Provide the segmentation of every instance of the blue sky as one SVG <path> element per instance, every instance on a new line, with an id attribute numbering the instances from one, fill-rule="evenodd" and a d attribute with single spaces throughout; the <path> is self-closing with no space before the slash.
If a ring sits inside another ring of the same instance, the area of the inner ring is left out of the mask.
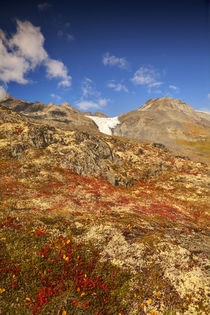
<path id="1" fill-rule="evenodd" d="M 187 102 L 196 109 L 210 111 L 210 69 L 209 60 L 210 56 L 209 19 L 209 0 L 179 0 L 173 1 L 167 0 L 117 1 L 18 1 L 2 0 L 1 4 L 0 17 L 0 98 L 6 92 L 17 98 L 33 101 L 60 104 L 66 100 L 73 106 L 83 111 L 100 111 L 110 116 L 115 116 L 121 113 L 133 110 L 141 106 L 150 98 L 168 96 L 180 99 Z"/>

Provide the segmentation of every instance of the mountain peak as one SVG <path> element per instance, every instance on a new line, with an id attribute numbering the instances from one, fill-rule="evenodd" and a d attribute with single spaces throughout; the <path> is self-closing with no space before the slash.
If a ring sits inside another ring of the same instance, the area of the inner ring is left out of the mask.
<path id="1" fill-rule="evenodd" d="M 63 102 L 60 106 L 65 107 L 69 107 L 71 105 L 67 102 Z"/>
<path id="2" fill-rule="evenodd" d="M 192 114 L 194 111 L 192 107 L 186 103 L 178 99 L 174 99 L 170 97 L 162 97 L 160 98 L 154 98 L 147 101 L 139 110 L 142 111 L 160 111 L 158 110 L 165 111 L 171 110 L 173 111 L 184 112 L 190 114 Z"/>
<path id="3" fill-rule="evenodd" d="M 92 115 L 95 116 L 104 118 L 108 118 L 108 116 L 100 112 L 96 112 Z"/>

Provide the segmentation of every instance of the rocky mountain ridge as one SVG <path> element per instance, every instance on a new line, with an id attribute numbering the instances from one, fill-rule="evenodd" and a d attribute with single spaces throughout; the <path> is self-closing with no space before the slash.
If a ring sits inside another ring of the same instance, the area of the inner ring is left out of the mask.
<path id="1" fill-rule="evenodd" d="M 64 102 L 60 105 L 56 105 L 51 102 L 49 104 L 45 104 L 37 101 L 33 103 L 15 98 L 8 94 L 4 98 L 0 100 L 1 104 L 13 110 L 37 119 L 58 120 L 58 116 L 60 118 L 67 116 L 67 114 L 80 114 L 85 116 L 92 116 L 108 118 L 108 116 L 100 112 L 96 112 L 93 114 L 90 112 L 82 112 L 78 110 L 71 106 L 68 102 Z M 195 111 L 191 106 L 184 102 L 170 97 L 162 97 L 148 100 L 147 102 L 138 109 L 132 111 L 127 113 L 121 114 L 118 116 L 124 120 L 127 115 L 129 116 L 134 114 L 137 115 L 139 111 L 142 115 L 142 112 L 149 112 L 151 115 L 156 112 L 171 112 L 181 113 L 189 118 L 196 120 L 202 124 L 209 125 L 210 114 L 209 112 Z M 60 120 L 61 122 L 63 121 L 68 124 L 71 122 L 67 120 Z"/>
<path id="2" fill-rule="evenodd" d="M 17 112 L 25 115 L 32 118 L 40 120 L 44 120 L 50 122 L 56 126 L 61 126 L 68 129 L 74 128 L 78 128 L 83 129 L 81 128 L 97 130 L 97 128 L 93 121 L 89 119 L 82 113 L 78 110 L 71 106 L 69 103 L 65 102 L 60 105 L 56 105 L 52 103 L 46 104 L 38 102 L 34 102 L 34 103 L 21 100 L 12 97 L 9 93 L 0 103 L 4 106 Z"/>
<path id="3" fill-rule="evenodd" d="M 174 110 L 180 112 L 182 112 L 195 115 L 195 113 L 194 109 L 189 105 L 188 104 L 177 99 L 174 99 L 170 97 L 163 97 L 161 98 L 154 98 L 147 101 L 144 105 L 139 108 L 140 111 L 145 111 L 150 110 L 154 111 L 161 110 L 166 111 L 170 110 Z"/>

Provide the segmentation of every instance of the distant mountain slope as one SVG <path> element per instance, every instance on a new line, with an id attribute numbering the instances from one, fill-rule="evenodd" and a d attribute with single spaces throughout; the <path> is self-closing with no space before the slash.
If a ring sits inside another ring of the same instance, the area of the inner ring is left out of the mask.
<path id="1" fill-rule="evenodd" d="M 46 120 L 52 122 L 56 126 L 61 126 L 67 128 L 82 128 L 98 130 L 98 129 L 95 123 L 84 115 L 84 114 L 70 105 L 69 103 L 65 102 L 60 105 L 56 105 L 52 103 L 45 104 L 38 102 L 29 102 L 15 98 L 8 94 L 4 100 L 0 101 L 0 104 L 19 113 L 21 113 L 35 119 Z"/>
<path id="2" fill-rule="evenodd" d="M 178 147 L 180 146 L 191 148 L 192 150 L 196 150 L 196 144 L 200 143 L 204 144 L 202 150 L 208 153 L 208 149 L 210 142 L 210 122 L 208 114 L 195 111 L 190 105 L 179 100 L 167 97 L 165 98 L 152 99 L 148 101 L 140 108 L 131 112 L 119 116 L 120 124 L 115 127 L 113 133 L 115 135 L 144 140 L 149 141 L 155 141 L 166 145 Z"/>
<path id="3" fill-rule="evenodd" d="M 196 112 L 197 114 L 198 115 L 205 120 L 208 120 L 210 123 L 210 112 L 200 111 L 197 110 Z"/>

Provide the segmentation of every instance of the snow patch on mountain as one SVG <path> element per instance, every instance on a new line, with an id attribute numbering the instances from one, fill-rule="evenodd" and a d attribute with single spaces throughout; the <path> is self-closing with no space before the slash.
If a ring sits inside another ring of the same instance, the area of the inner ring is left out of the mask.
<path id="1" fill-rule="evenodd" d="M 120 122 L 118 118 L 118 116 L 109 118 L 98 117 L 94 116 L 85 116 L 91 119 L 95 122 L 98 127 L 100 131 L 101 132 L 108 135 L 112 135 L 112 129 L 117 126 L 116 125 L 120 124 Z"/>

